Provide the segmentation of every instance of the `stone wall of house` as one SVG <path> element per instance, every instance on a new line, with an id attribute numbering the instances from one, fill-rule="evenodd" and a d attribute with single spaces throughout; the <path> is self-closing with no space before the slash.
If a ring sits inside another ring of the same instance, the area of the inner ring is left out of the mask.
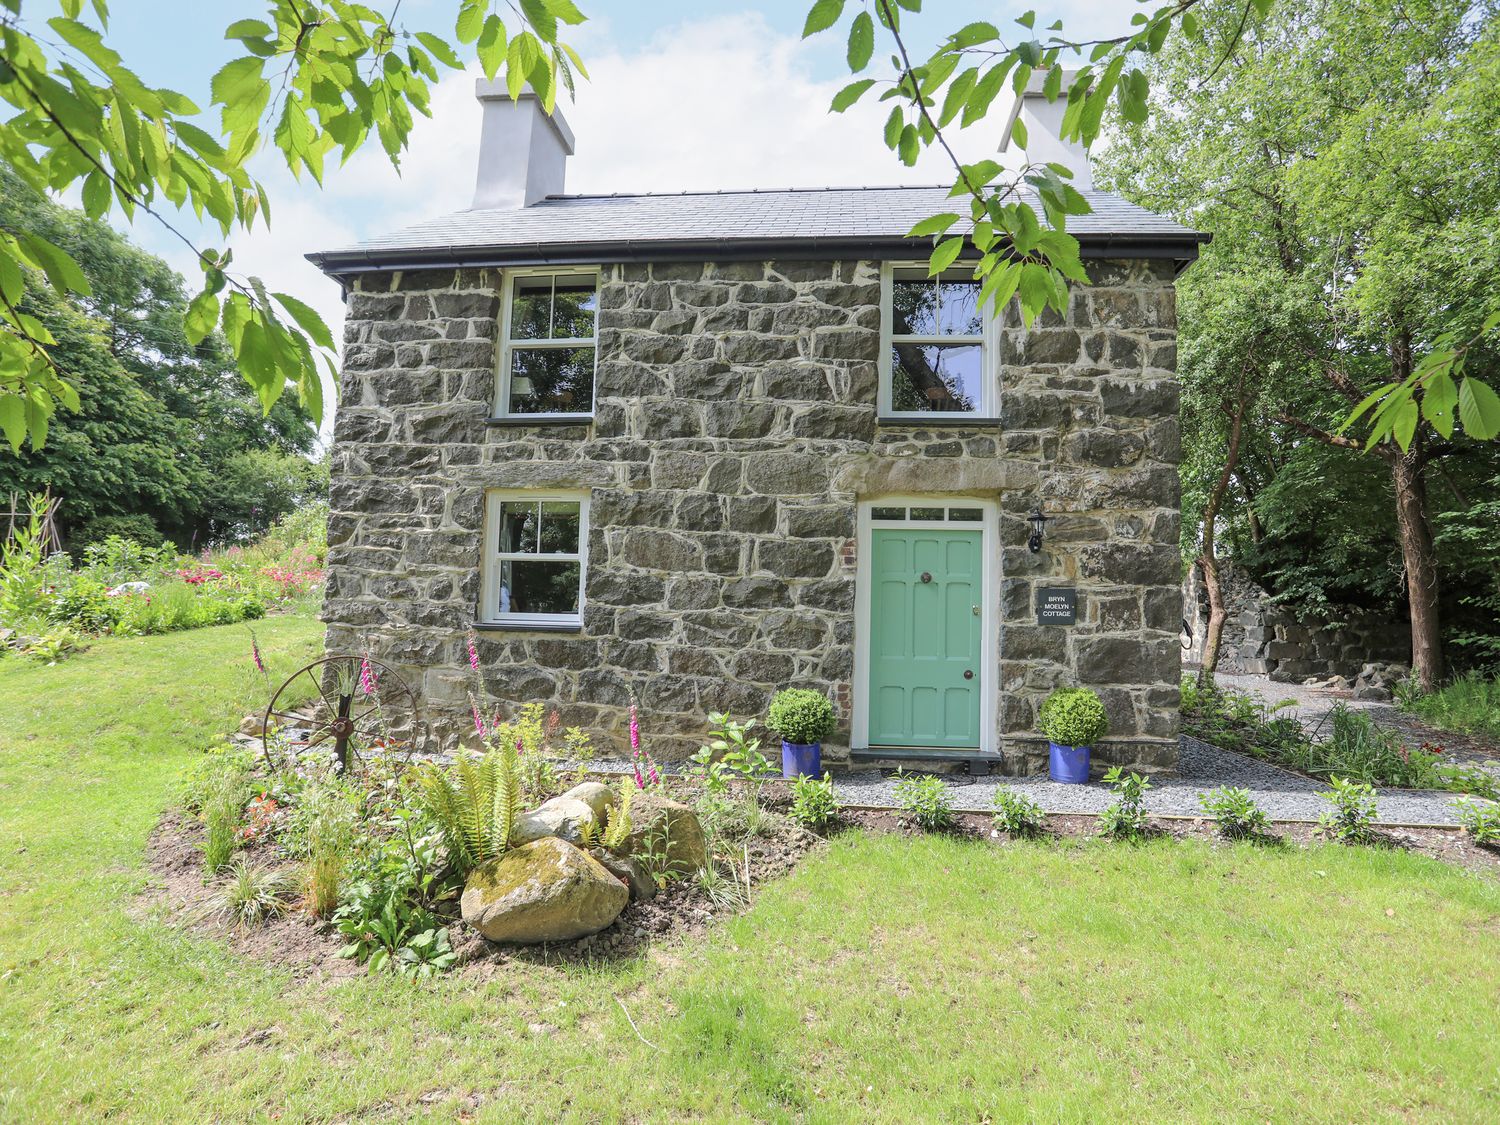
<path id="1" fill-rule="evenodd" d="M 1409 623 L 1380 617 L 1355 615 L 1336 627 L 1311 618 L 1299 618 L 1292 608 L 1277 603 L 1241 568 L 1227 561 L 1221 566 L 1226 612 L 1217 670 L 1228 673 L 1266 674 L 1272 681 L 1294 683 L 1325 681 L 1334 676 L 1355 682 L 1368 664 L 1410 665 L 1411 647 Z M 1192 625 L 1192 639 L 1184 655 L 1185 666 L 1200 668 L 1209 609 L 1200 571 L 1195 566 L 1183 580 L 1184 618 Z"/>
<path id="2" fill-rule="evenodd" d="M 605 265 L 601 278 L 595 420 L 591 426 L 488 424 L 496 363 L 497 273 L 478 269 L 364 275 L 349 298 L 344 369 L 334 443 L 326 616 L 329 651 L 369 650 L 404 671 L 445 745 L 469 730 L 464 635 L 475 623 L 485 489 L 566 487 L 591 493 L 584 627 L 578 634 L 483 630 L 478 641 L 487 704 L 542 701 L 619 748 L 632 696 L 657 755 L 674 758 L 696 747 L 710 709 L 760 716 L 775 689 L 794 684 L 822 689 L 837 701 L 843 724 L 827 755 L 847 743 L 852 698 L 856 501 L 885 494 L 926 493 L 999 500 L 1002 566 L 999 715 L 993 716 L 1009 770 L 1030 773 L 1045 764 L 1045 744 L 1033 733 L 1037 704 L 1054 685 L 1081 682 L 1102 691 L 1113 727 L 1096 758 L 1167 769 L 1176 764 L 1180 594 L 1174 295 L 1170 262 L 1095 262 L 1092 287 L 1075 290 L 1067 317 L 1047 315 L 1028 333 L 1015 321 L 1002 330 L 1004 379 L 1000 426 L 876 423 L 880 266 L 867 260 Z M 1034 590 L 1059 583 L 1078 587 L 1077 626 L 1038 626 Z M 1053 518 L 1041 553 L 1028 552 L 1025 513 L 1039 502 Z"/>

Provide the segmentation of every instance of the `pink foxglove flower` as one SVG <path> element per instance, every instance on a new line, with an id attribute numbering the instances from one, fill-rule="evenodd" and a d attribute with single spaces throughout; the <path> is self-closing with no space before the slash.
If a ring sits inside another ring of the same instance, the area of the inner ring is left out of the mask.
<path id="1" fill-rule="evenodd" d="M 267 669 L 258 646 L 257 639 L 252 629 L 250 634 L 252 639 L 252 657 L 254 665 L 258 672 L 265 676 Z"/>
<path id="2" fill-rule="evenodd" d="M 361 688 L 365 695 L 374 695 L 378 683 L 378 679 L 371 665 L 368 655 L 362 656 L 359 681 Z"/>
<path id="3" fill-rule="evenodd" d="M 633 754 L 638 754 L 640 747 L 640 732 L 637 709 L 633 703 L 630 707 L 630 717 L 629 732 L 630 744 Z"/>
<path id="4" fill-rule="evenodd" d="M 475 672 L 479 672 L 479 658 L 477 650 L 477 638 L 472 631 L 467 634 L 467 651 L 470 667 Z"/>

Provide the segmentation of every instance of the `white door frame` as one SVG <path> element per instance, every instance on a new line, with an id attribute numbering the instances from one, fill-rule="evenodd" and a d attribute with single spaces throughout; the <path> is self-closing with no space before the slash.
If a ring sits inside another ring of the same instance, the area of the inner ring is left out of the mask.
<path id="1" fill-rule="evenodd" d="M 981 507 L 984 516 L 979 523 L 936 521 L 880 521 L 880 528 L 932 530 L 981 530 L 982 583 L 979 753 L 999 754 L 997 687 L 998 682 L 1000 561 L 998 535 L 998 501 L 964 496 L 899 494 L 863 498 L 857 503 L 856 586 L 854 633 L 854 668 L 852 688 L 851 748 L 869 750 L 870 656 L 870 569 L 873 522 L 870 511 L 877 506 Z M 955 749 L 955 756 L 967 751 Z"/>

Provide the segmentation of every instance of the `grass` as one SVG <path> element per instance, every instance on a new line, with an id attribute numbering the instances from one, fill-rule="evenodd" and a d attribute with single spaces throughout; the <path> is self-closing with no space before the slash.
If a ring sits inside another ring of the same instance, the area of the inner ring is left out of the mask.
<path id="1" fill-rule="evenodd" d="M 1414 713 L 1430 726 L 1442 730 L 1483 736 L 1500 743 L 1500 677 L 1486 678 L 1476 673 L 1466 673 L 1434 692 L 1402 701 L 1404 708 Z"/>
<path id="2" fill-rule="evenodd" d="M 786 880 L 758 889 L 750 912 L 711 930 L 702 948 L 660 947 L 636 960 L 582 966 L 515 960 L 491 980 L 292 977 L 142 914 L 133 897 L 146 884 L 142 847 L 190 759 L 260 698 L 244 669 L 245 630 L 231 627 L 132 640 L 106 640 L 58 667 L 7 663 L 0 684 L 0 1119 L 255 1120 L 450 1120 L 462 1113 L 480 1121 L 869 1120 L 1492 1120 L 1500 1115 L 1500 1075 L 1491 1050 L 1500 1033 L 1500 886 L 1406 853 L 1327 846 L 1313 851 L 1177 844 L 987 844 L 941 837 L 841 836 Z M 283 669 L 311 656 L 319 630 L 309 621 L 277 617 L 257 627 L 264 651 Z"/>

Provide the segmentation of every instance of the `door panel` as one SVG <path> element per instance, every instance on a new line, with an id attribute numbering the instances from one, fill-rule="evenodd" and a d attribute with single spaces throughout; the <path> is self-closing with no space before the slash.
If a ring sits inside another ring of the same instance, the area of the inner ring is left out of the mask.
<path id="1" fill-rule="evenodd" d="M 975 611 L 982 588 L 982 532 L 878 528 L 872 530 L 869 741 L 871 745 L 978 749 L 979 742 L 982 619 Z"/>

